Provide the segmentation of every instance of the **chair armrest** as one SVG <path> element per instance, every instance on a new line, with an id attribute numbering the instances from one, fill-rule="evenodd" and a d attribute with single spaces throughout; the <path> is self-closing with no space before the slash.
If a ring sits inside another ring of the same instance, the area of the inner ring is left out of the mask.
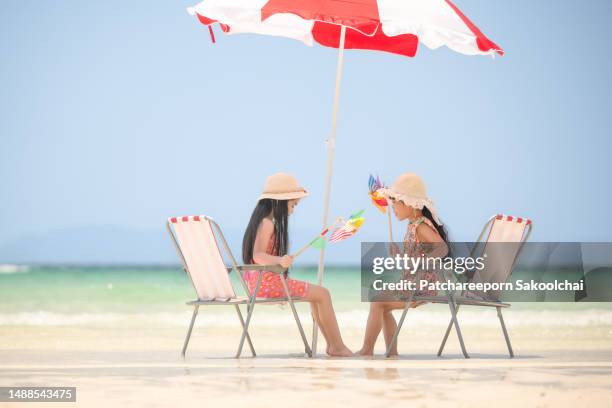
<path id="1" fill-rule="evenodd" d="M 286 270 L 280 265 L 268 265 L 252 264 L 249 264 L 245 265 L 238 265 L 238 269 L 239 271 L 246 270 L 267 271 L 280 274 L 284 272 Z"/>

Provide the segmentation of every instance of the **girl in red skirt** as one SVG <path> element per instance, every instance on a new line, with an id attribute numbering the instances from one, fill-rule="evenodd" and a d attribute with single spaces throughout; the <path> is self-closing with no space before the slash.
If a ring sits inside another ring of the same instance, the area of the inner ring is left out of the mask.
<path id="1" fill-rule="evenodd" d="M 254 210 L 244 235 L 242 248 L 244 264 L 280 265 L 287 269 L 292 265 L 293 259 L 288 253 L 288 216 L 292 214 L 300 199 L 308 195 L 295 178 L 288 174 L 278 173 L 268 177 L 263 191 Z M 338 326 L 329 291 L 321 286 L 287 277 L 286 281 L 288 289 L 292 298 L 299 298 L 310 302 L 313 316 L 319 327 L 327 343 L 326 353 L 331 356 L 348 357 L 354 355 L 343 342 Z M 269 271 L 264 271 L 257 296 L 269 298 L 286 297 L 280 275 Z M 243 275 L 252 295 L 255 289 L 260 271 L 245 271 Z"/>

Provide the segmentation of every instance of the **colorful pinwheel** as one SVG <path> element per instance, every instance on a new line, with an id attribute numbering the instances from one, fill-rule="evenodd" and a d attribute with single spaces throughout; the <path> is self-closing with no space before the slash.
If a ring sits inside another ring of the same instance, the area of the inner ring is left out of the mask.
<path id="1" fill-rule="evenodd" d="M 375 179 L 373 175 L 370 175 L 368 185 L 369 183 L 369 195 L 373 203 L 380 212 L 385 213 L 388 205 L 386 198 L 379 196 L 377 191 L 381 188 L 385 187 L 384 185 L 378 176 Z"/>
<path id="2" fill-rule="evenodd" d="M 335 222 L 330 227 L 326 228 L 316 237 L 292 255 L 295 258 L 303 253 L 307 249 L 311 247 L 318 249 L 325 247 L 326 242 L 335 243 L 346 239 L 353 235 L 355 235 L 365 221 L 364 217 L 362 216 L 365 210 L 361 210 L 356 213 L 350 215 L 349 219 L 345 220 L 341 217 L 337 218 Z M 332 228 L 333 231 L 328 239 L 327 235 Z M 341 224 L 342 226 L 336 227 Z"/>
<path id="3" fill-rule="evenodd" d="M 378 190 L 385 187 L 384 183 L 380 180 L 379 176 L 374 177 L 374 176 L 370 174 L 368 183 L 369 191 L 369 195 L 373 203 L 377 209 L 383 213 L 387 212 L 388 216 L 389 236 L 389 241 L 393 242 L 392 226 L 391 211 L 387 211 L 389 204 L 386 198 L 379 195 Z"/>
<path id="4" fill-rule="evenodd" d="M 365 220 L 362 216 L 365 210 L 360 210 L 359 212 L 352 214 L 346 222 L 340 227 L 334 230 L 329 238 L 329 242 L 332 243 L 338 242 L 346 239 L 351 236 L 355 235 L 362 225 Z"/>

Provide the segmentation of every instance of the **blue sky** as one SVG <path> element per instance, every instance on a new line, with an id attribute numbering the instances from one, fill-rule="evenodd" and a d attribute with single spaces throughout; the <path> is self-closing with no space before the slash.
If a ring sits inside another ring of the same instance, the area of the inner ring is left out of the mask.
<path id="1" fill-rule="evenodd" d="M 0 206 L 0 262 L 83 262 L 106 263 L 139 262 L 177 262 L 164 230 L 164 219 L 173 215 L 206 213 L 221 222 L 235 251 L 266 176 L 279 170 L 295 174 L 312 195 L 301 203 L 291 221 L 291 239 L 295 249 L 320 229 L 326 154 L 324 141 L 329 133 L 337 51 L 319 46 L 309 48 L 293 40 L 252 35 L 223 36 L 217 29 L 217 44 L 211 44 L 208 31 L 184 11 L 190 2 L 150 2 L 4 1 L 0 6 Z M 490 37 L 506 50 L 504 58 L 468 57 L 443 49 L 431 51 L 423 47 L 414 59 L 374 52 L 347 51 L 338 122 L 337 150 L 331 201 L 332 217 L 366 208 L 367 221 L 360 234 L 361 240 L 386 240 L 386 218 L 371 207 L 366 193 L 368 173 L 379 173 L 388 183 L 405 170 L 421 174 L 454 240 L 474 240 L 486 218 L 499 211 L 533 218 L 535 241 L 612 241 L 609 212 L 612 190 L 610 103 L 612 62 L 609 54 L 611 1 L 503 1 L 457 0 L 456 4 Z M 358 263 L 360 238 L 329 248 L 329 263 Z M 301 262 L 315 261 L 318 255 L 312 250 Z M 396 239 L 400 239 L 405 227 L 395 223 Z"/>

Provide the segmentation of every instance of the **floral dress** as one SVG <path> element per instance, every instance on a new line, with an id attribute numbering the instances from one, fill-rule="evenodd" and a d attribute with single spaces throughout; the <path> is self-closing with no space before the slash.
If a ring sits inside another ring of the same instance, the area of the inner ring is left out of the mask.
<path id="1" fill-rule="evenodd" d="M 430 220 L 424 217 L 421 217 L 409 224 L 403 241 L 404 251 L 409 257 L 442 258 L 448 254 L 448 248 L 446 243 L 425 243 L 420 241 L 418 237 L 417 230 L 418 226 L 424 223 L 431 227 L 435 232 L 436 229 Z M 436 271 L 428 268 L 419 268 L 414 274 L 409 271 L 402 272 L 402 279 L 416 282 L 418 288 L 421 280 L 425 280 L 434 283 L 438 280 Z M 422 290 L 417 289 L 413 296 L 437 296 L 437 290 L 424 289 Z M 407 290 L 397 293 L 404 299 L 408 298 L 412 295 L 412 291 Z M 421 301 L 417 302 L 413 301 L 411 305 L 413 307 L 426 303 L 425 301 Z"/>
<path id="2" fill-rule="evenodd" d="M 268 271 L 260 271 L 248 270 L 243 272 L 243 276 L 247 284 L 251 295 L 255 291 L 257 280 L 260 273 L 263 274 L 257 297 L 268 298 L 285 298 L 286 294 L 282 283 L 280 274 Z M 308 291 L 310 283 L 290 278 L 286 278 L 287 287 L 292 298 L 305 297 Z M 274 245 L 275 233 L 273 232 L 267 247 L 266 253 L 277 256 L 274 250 Z"/>

